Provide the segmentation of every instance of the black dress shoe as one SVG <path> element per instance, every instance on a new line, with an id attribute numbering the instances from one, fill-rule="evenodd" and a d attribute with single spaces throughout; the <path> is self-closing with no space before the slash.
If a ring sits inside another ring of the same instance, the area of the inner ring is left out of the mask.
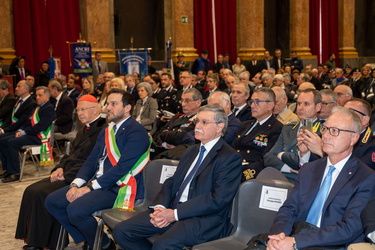
<path id="1" fill-rule="evenodd" d="M 2 182 L 5 183 L 17 181 L 19 181 L 20 177 L 20 175 L 18 174 L 10 174 L 9 176 L 2 179 Z"/>
<path id="2" fill-rule="evenodd" d="M 43 248 L 41 247 L 37 247 L 28 245 L 24 245 L 23 248 L 23 249 L 28 250 L 43 250 Z"/>
<path id="3" fill-rule="evenodd" d="M 0 179 L 2 179 L 9 176 L 9 174 L 5 171 L 4 173 L 0 174 Z"/>
<path id="4" fill-rule="evenodd" d="M 102 250 L 116 250 L 116 246 L 113 240 L 111 238 L 110 241 L 110 245 L 106 248 L 102 248 Z"/>

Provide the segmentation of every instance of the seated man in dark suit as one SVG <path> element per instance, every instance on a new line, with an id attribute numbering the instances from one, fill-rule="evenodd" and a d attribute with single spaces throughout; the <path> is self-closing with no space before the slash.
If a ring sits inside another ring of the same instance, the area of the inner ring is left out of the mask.
<path id="1" fill-rule="evenodd" d="M 280 209 L 269 232 L 269 240 L 267 246 L 268 250 L 283 249 L 302 249 L 312 247 L 316 249 L 346 249 L 349 244 L 363 241 L 365 237 L 362 228 L 360 213 L 375 192 L 375 172 L 363 163 L 352 154 L 353 148 L 359 137 L 361 130 L 361 122 L 353 111 L 340 107 L 336 107 L 331 115 L 322 127 L 323 149 L 327 156 L 304 165 L 299 172 L 294 188 Z M 307 151 L 307 147 L 302 143 L 297 144 L 301 152 Z"/>
<path id="2" fill-rule="evenodd" d="M 249 85 L 241 82 L 239 82 L 233 86 L 232 91 L 231 98 L 233 106 L 233 114 L 242 122 L 252 119 L 251 110 L 247 102 L 250 96 L 250 90 Z"/>
<path id="3" fill-rule="evenodd" d="M 130 93 L 119 89 L 112 89 L 109 93 L 107 101 L 108 120 L 111 121 L 107 129 L 101 132 L 93 149 L 88 157 L 78 172 L 76 177 L 69 186 L 64 187 L 48 195 L 46 199 L 45 205 L 49 213 L 53 215 L 58 221 L 68 232 L 77 244 L 86 241 L 91 248 L 93 247 L 97 222 L 92 214 L 97 211 L 113 207 L 119 191 L 124 192 L 125 197 L 131 197 L 126 200 L 118 198 L 118 201 L 125 206 L 124 209 L 132 209 L 134 206 L 135 199 L 143 199 L 143 174 L 142 176 L 143 165 L 135 165 L 140 158 L 145 158 L 149 147 L 149 140 L 146 129 L 131 117 L 131 111 L 134 105 L 133 99 Z M 114 243 L 104 234 L 102 245 L 105 249 L 115 249 Z M 124 182 L 125 179 L 130 180 L 129 182 Z"/>
<path id="4" fill-rule="evenodd" d="M 275 117 L 272 112 L 275 106 L 275 93 L 269 88 L 261 88 L 255 89 L 250 101 L 251 105 L 252 114 L 254 118 L 248 121 L 243 122 L 237 133 L 232 145 L 235 150 L 241 154 L 242 158 L 242 182 L 256 177 L 263 168 L 263 157 L 273 146 L 276 142 L 283 126 Z"/>
<path id="5" fill-rule="evenodd" d="M 0 126 L 9 126 L 11 123 L 12 110 L 16 101 L 15 96 L 9 93 L 10 84 L 5 80 L 0 80 L 0 101 L 1 99 L 0 106 Z"/>
<path id="6" fill-rule="evenodd" d="M 54 132 L 61 132 L 63 135 L 71 131 L 73 124 L 72 114 L 74 109 L 74 103 L 67 95 L 63 94 L 63 89 L 60 83 L 55 79 L 50 79 L 48 86 L 51 92 L 51 97 L 50 102 L 54 105 L 56 113 L 57 118 L 55 122 L 55 127 Z"/>
<path id="7" fill-rule="evenodd" d="M 201 143 L 188 148 L 181 160 L 174 175 L 165 181 L 160 192 L 152 204 L 152 209 L 139 214 L 118 224 L 114 229 L 114 237 L 122 249 L 180 249 L 227 236 L 232 228 L 229 217 L 230 206 L 240 184 L 241 158 L 221 137 L 225 132 L 227 125 L 227 115 L 221 107 L 215 104 L 201 107 L 198 114 L 195 130 L 195 136 Z M 161 234 L 151 246 L 147 238 L 156 234 Z"/>
<path id="8" fill-rule="evenodd" d="M 194 130 L 194 120 L 197 112 L 201 104 L 202 100 L 202 95 L 196 88 L 191 88 L 184 91 L 182 95 L 181 102 L 182 108 L 184 115 L 177 115 L 173 116 L 171 120 L 163 127 L 157 132 L 153 135 L 154 141 L 153 147 L 155 154 L 155 156 L 167 149 L 171 149 L 183 143 L 184 136 L 190 131 Z"/>
<path id="9" fill-rule="evenodd" d="M 226 131 L 224 135 L 223 134 L 223 139 L 230 145 L 234 139 L 239 128 L 241 124 L 240 120 L 235 117 L 231 111 L 231 107 L 230 98 L 228 94 L 224 92 L 220 91 L 215 91 L 208 99 L 208 104 L 216 104 L 223 108 L 228 117 L 228 126 Z M 185 135 L 183 139 L 183 144 L 179 145 L 172 149 L 168 150 L 157 156 L 157 158 L 166 158 L 171 159 L 180 160 L 182 156 L 188 147 L 195 144 L 200 143 L 199 141 L 195 139 L 195 132 L 196 131 L 192 130 Z"/>
<path id="10" fill-rule="evenodd" d="M 137 101 L 139 98 L 138 92 L 136 87 L 136 83 L 133 75 L 129 74 L 125 76 L 125 83 L 127 87 L 127 91 L 133 96 L 134 102 L 138 102 Z"/>
<path id="11" fill-rule="evenodd" d="M 15 91 L 18 99 L 14 106 L 12 110 L 11 119 L 11 124 L 7 125 L 3 124 L 0 129 L 0 138 L 4 136 L 8 133 L 12 133 L 16 131 L 23 125 L 27 122 L 32 112 L 35 108 L 37 104 L 30 94 L 31 87 L 24 79 L 17 84 Z"/>
<path id="12" fill-rule="evenodd" d="M 74 107 L 78 106 L 77 105 L 77 99 L 80 93 L 77 91 L 76 86 L 76 80 L 73 78 L 69 78 L 67 83 L 67 87 L 63 92 L 69 97 L 70 97 L 74 104 Z"/>
<path id="13" fill-rule="evenodd" d="M 20 168 L 18 152 L 23 145 L 41 145 L 43 141 L 48 140 L 50 136 L 50 127 L 56 116 L 53 106 L 49 101 L 50 96 L 50 92 L 48 88 L 44 86 L 41 86 L 36 89 L 36 100 L 38 105 L 33 112 L 29 120 L 19 129 L 14 133 L 10 133 L 0 139 L 0 155 L 4 169 L 6 173 L 2 181 L 3 183 L 16 181 L 19 180 Z M 46 152 L 46 154 L 52 157 L 52 152 Z M 51 145 L 47 145 L 47 150 Z M 41 158 L 44 156 L 41 152 Z"/>
<path id="14" fill-rule="evenodd" d="M 285 124 L 276 143 L 268 153 L 264 157 L 264 167 L 272 167 L 279 170 L 293 183 L 302 164 L 300 164 L 297 143 L 297 139 L 298 133 L 304 124 L 300 121 L 299 123 L 289 124 Z M 320 92 L 314 89 L 301 90 L 297 99 L 297 115 L 300 120 L 307 119 L 312 120 L 312 128 L 313 132 L 319 134 L 319 129 L 321 124 L 319 118 L 317 118 L 317 113 L 321 107 L 321 96 Z"/>
<path id="15" fill-rule="evenodd" d="M 71 183 L 75 177 L 78 171 L 95 145 L 98 136 L 102 129 L 107 126 L 106 119 L 100 117 L 100 108 L 96 99 L 91 95 L 85 95 L 78 100 L 77 110 L 79 121 L 86 125 L 77 134 L 72 146 L 72 150 L 69 155 L 65 155 L 59 163 L 51 172 L 50 177 L 37 182 L 28 186 L 24 192 L 21 204 L 15 238 L 24 240 L 27 244 L 23 249 L 41 249 L 45 248 L 52 249 L 56 247 L 60 225 L 46 210 L 44 206 L 45 199 L 47 195 Z"/>

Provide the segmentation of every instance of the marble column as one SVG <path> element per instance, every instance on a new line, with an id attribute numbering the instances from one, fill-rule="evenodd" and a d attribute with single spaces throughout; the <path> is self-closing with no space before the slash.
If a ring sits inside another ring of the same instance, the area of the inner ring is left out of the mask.
<path id="1" fill-rule="evenodd" d="M 12 0 L 0 0 L 1 11 L 2 13 L 0 20 L 0 56 L 4 58 L 3 63 L 4 64 L 10 64 L 12 60 L 15 56 L 14 42 L 13 27 L 13 19 Z"/>
<path id="2" fill-rule="evenodd" d="M 309 46 L 309 0 L 290 0 L 290 50 L 298 53 L 298 58 L 313 59 L 317 56 L 312 55 Z"/>
<path id="3" fill-rule="evenodd" d="M 355 0 L 338 0 L 339 11 L 338 15 L 339 28 L 338 26 L 339 32 L 339 59 L 350 58 L 357 58 L 358 54 L 355 47 L 355 40 L 354 36 L 355 30 Z"/>
<path id="4" fill-rule="evenodd" d="M 172 58 L 176 62 L 178 53 L 182 52 L 185 56 L 185 61 L 194 61 L 198 56 L 198 55 L 194 46 L 194 0 L 165 0 L 165 42 L 170 38 L 172 39 Z"/>
<path id="5" fill-rule="evenodd" d="M 262 58 L 263 54 L 265 50 L 264 45 L 264 0 L 237 0 L 237 26 L 238 52 L 238 56 L 243 60 L 250 60 L 253 53 L 258 53 L 258 59 Z"/>
<path id="6" fill-rule="evenodd" d="M 83 38 L 92 44 L 93 58 L 96 51 L 101 51 L 103 56 L 103 60 L 107 62 L 116 62 L 115 49 L 114 26 L 113 14 L 114 10 L 113 0 L 80 0 L 81 18 L 81 26 L 82 34 Z"/>

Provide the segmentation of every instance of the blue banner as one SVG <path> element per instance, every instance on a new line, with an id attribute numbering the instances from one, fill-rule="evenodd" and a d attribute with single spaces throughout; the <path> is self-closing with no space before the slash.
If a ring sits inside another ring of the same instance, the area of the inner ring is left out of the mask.
<path id="1" fill-rule="evenodd" d="M 119 59 L 120 65 L 120 74 L 129 74 L 138 73 L 140 77 L 140 79 L 142 79 L 148 74 L 147 57 L 147 51 L 142 52 L 138 52 L 124 51 L 118 50 Z"/>
<path id="2" fill-rule="evenodd" d="M 72 46 L 73 59 L 73 63 L 74 73 L 83 73 L 85 74 L 92 75 L 92 59 L 91 44 L 87 43 L 73 43 Z"/>

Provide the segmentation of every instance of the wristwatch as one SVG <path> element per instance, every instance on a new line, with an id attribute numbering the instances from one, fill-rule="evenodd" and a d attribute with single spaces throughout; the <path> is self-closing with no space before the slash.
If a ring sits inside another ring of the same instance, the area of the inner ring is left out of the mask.
<path id="1" fill-rule="evenodd" d="M 293 248 L 294 250 L 298 250 L 296 243 L 296 241 L 294 237 L 292 237 L 293 243 Z"/>
<path id="2" fill-rule="evenodd" d="M 69 187 L 69 189 L 74 187 L 78 188 L 78 185 L 74 183 L 71 183 Z"/>
<path id="3" fill-rule="evenodd" d="M 92 185 L 94 183 L 90 182 L 87 184 L 87 187 L 91 190 L 89 191 L 94 191 L 94 189 Z"/>

